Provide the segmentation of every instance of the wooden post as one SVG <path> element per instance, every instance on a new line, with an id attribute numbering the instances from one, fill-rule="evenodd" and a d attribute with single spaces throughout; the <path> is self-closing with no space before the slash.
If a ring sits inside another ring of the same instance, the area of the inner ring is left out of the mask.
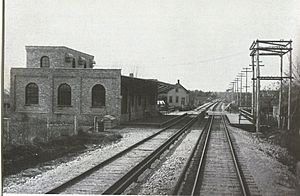
<path id="1" fill-rule="evenodd" d="M 47 117 L 46 120 L 47 120 L 46 125 L 47 130 L 46 131 L 46 141 L 49 141 L 49 134 L 51 135 L 51 133 L 49 133 L 49 126 L 50 128 L 49 117 Z"/>
<path id="2" fill-rule="evenodd" d="M 253 120 L 255 123 L 256 119 L 255 104 L 255 98 L 256 100 L 255 92 L 256 94 L 255 89 L 255 76 L 254 61 L 254 54 L 252 57 L 252 101 L 251 99 L 252 110 Z"/>
<path id="3" fill-rule="evenodd" d="M 74 115 L 74 134 L 77 135 L 77 117 L 78 116 Z"/>
<path id="4" fill-rule="evenodd" d="M 290 47 L 291 48 L 289 54 L 290 52 L 289 67 L 289 84 L 288 99 L 288 125 L 287 129 L 290 130 L 291 128 L 291 94 L 292 78 L 292 43 L 291 41 L 289 45 Z"/>
<path id="5" fill-rule="evenodd" d="M 10 144 L 10 129 L 9 131 L 10 127 L 10 122 L 9 124 L 10 119 L 7 119 L 7 135 L 8 139 L 7 137 L 7 143 Z"/>
<path id="6" fill-rule="evenodd" d="M 260 132 L 260 112 L 261 108 L 260 104 L 260 74 L 259 57 L 259 43 L 257 39 L 256 48 L 257 46 L 256 53 L 256 132 Z"/>
<path id="7" fill-rule="evenodd" d="M 247 87 L 248 83 L 248 73 L 247 75 L 248 71 L 247 68 L 245 74 L 246 72 L 246 82 L 245 80 L 246 84 L 245 88 L 246 86 L 245 93 L 245 106 L 248 107 L 248 97 L 247 99 L 248 95 L 247 93 L 248 85 Z"/>
<path id="8" fill-rule="evenodd" d="M 242 78 L 243 76 L 241 72 L 240 77 L 240 104 L 241 108 L 243 105 L 242 92 Z"/>
<path id="9" fill-rule="evenodd" d="M 280 76 L 281 78 L 280 82 L 279 97 L 278 113 L 279 116 L 278 125 L 279 130 L 281 127 L 282 129 L 282 123 L 281 125 L 282 117 L 282 113 L 281 109 L 282 105 L 282 87 L 283 83 L 282 79 L 283 69 L 283 57 L 281 54 L 280 59 Z"/>
<path id="10" fill-rule="evenodd" d="M 98 130 L 98 125 L 97 120 L 98 122 L 97 117 L 96 115 L 94 118 L 94 132 L 97 132 Z"/>
<path id="11" fill-rule="evenodd" d="M 238 78 L 236 78 L 235 82 L 236 80 L 236 93 L 237 97 L 236 95 L 237 99 L 236 97 L 237 101 L 237 106 L 239 106 L 239 93 L 238 88 L 239 90 L 238 85 Z"/>
<path id="12" fill-rule="evenodd" d="M 245 92 L 245 106 L 248 107 L 249 106 L 248 101 L 248 86 L 249 88 L 248 83 L 248 72 L 252 72 L 249 70 L 252 68 L 246 68 L 248 67 L 242 69 L 246 70 L 241 72 L 245 72 L 246 73 L 245 78 L 246 76 L 246 81 L 245 79 L 246 84 L 245 89 L 246 87 Z"/>

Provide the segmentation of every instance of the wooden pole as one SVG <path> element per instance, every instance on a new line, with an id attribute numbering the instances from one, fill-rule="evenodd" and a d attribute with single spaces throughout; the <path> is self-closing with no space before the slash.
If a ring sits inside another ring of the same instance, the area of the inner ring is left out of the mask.
<path id="1" fill-rule="evenodd" d="M 289 66 L 289 84 L 288 99 L 288 129 L 290 132 L 291 126 L 291 94 L 292 78 L 292 49 L 291 49 L 289 53 L 290 53 Z M 290 44 L 290 48 L 292 48 L 292 43 L 291 41 Z"/>
<path id="2" fill-rule="evenodd" d="M 248 79 L 247 80 L 248 76 L 247 72 L 248 73 L 247 69 L 245 74 L 246 74 L 246 82 L 245 80 L 246 84 L 245 89 L 246 87 L 245 92 L 245 104 L 246 108 L 248 105 L 248 101 L 247 97 L 248 97 L 247 93 L 248 85 L 247 87 L 248 83 L 247 81 Z"/>
<path id="3" fill-rule="evenodd" d="M 246 76 L 245 75 L 246 79 L 246 84 L 245 89 L 246 87 L 245 91 L 246 95 L 245 96 L 245 106 L 248 107 L 249 106 L 248 101 L 248 86 L 249 88 L 248 83 L 248 71 L 250 73 L 251 68 L 247 68 L 247 67 L 242 69 L 246 70 L 241 72 L 245 72 Z"/>
<path id="4" fill-rule="evenodd" d="M 279 99 L 278 113 L 279 117 L 278 124 L 278 128 L 280 129 L 282 125 L 281 126 L 282 114 L 281 108 L 282 106 L 282 86 L 283 82 L 284 81 L 280 80 L 280 84 Z M 283 71 L 283 57 L 281 54 L 280 59 L 280 77 L 282 77 Z"/>
<path id="5" fill-rule="evenodd" d="M 255 102 L 256 99 L 255 92 L 256 94 L 255 89 L 255 76 L 254 61 L 254 54 L 252 57 L 252 102 L 251 100 L 252 104 L 251 103 L 252 107 L 252 113 L 254 122 L 256 121 Z"/>
<path id="6" fill-rule="evenodd" d="M 238 85 L 238 78 L 236 78 L 235 82 L 236 80 L 236 94 L 237 96 L 236 95 L 237 99 L 237 106 L 239 106 L 239 98 Z"/>
<path id="7" fill-rule="evenodd" d="M 260 132 L 260 112 L 261 108 L 260 103 L 260 74 L 259 57 L 259 43 L 257 39 L 256 48 L 257 46 L 256 53 L 256 117 L 256 132 Z"/>
<path id="8" fill-rule="evenodd" d="M 243 103 L 242 99 L 243 101 L 242 96 L 242 79 L 243 75 L 241 73 L 240 76 L 240 106 L 242 107 Z"/>

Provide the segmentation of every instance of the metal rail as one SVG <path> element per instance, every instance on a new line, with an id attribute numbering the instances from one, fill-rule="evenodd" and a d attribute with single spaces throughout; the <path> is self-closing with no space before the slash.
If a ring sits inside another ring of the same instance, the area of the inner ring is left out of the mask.
<path id="1" fill-rule="evenodd" d="M 88 170 L 60 185 L 51 190 L 46 192 L 46 194 L 57 194 L 63 191 L 67 188 L 71 186 L 80 181 L 94 172 L 102 168 L 127 153 L 133 149 L 149 140 L 175 125 L 184 119 L 187 115 L 186 113 L 180 116 L 182 117 L 168 126 L 164 128 L 158 132 L 148 137 L 124 150 L 110 158 L 102 162 L 96 166 Z M 178 137 L 179 137 L 181 132 L 185 132 L 185 130 L 195 122 L 195 119 L 201 118 L 205 116 L 205 113 L 207 109 L 213 105 L 213 103 L 201 107 L 203 110 L 197 117 L 193 119 L 180 130 L 173 135 L 172 138 L 172 142 L 163 144 L 163 145 L 167 146 L 164 148 L 168 148 L 171 144 L 175 142 Z M 148 161 L 150 161 L 147 165 L 153 160 L 155 160 L 156 159 L 152 159 Z M 159 150 L 159 149 L 155 151 L 156 152 L 160 151 Z M 107 190 L 103 193 L 106 194 Z M 108 193 L 111 194 L 117 194 L 115 193 Z M 137 165 L 141 165 L 141 163 Z M 135 170 L 134 168 L 133 171 Z"/>
<path id="2" fill-rule="evenodd" d="M 242 191 L 243 195 L 246 196 L 250 195 L 250 192 L 248 187 L 244 176 L 242 172 L 241 166 L 239 164 L 237 160 L 237 156 L 235 151 L 233 147 L 232 141 L 230 137 L 228 129 L 223 115 L 222 114 L 222 119 L 225 130 L 227 140 L 230 147 L 230 149 L 232 157 L 235 167 L 236 172 L 238 176 L 239 181 Z"/>
<path id="3" fill-rule="evenodd" d="M 204 158 L 206 154 L 207 150 L 209 137 L 211 132 L 211 129 L 214 118 L 214 116 L 212 116 L 211 119 L 210 124 L 208 129 L 208 133 L 207 133 L 204 145 L 201 156 L 199 165 L 198 167 L 196 176 L 195 181 L 193 185 L 193 189 L 192 190 L 191 195 L 196 195 L 196 189 L 199 184 L 200 175 L 200 171 L 201 172 L 204 165 Z"/>
<path id="4" fill-rule="evenodd" d="M 188 159 L 182 172 L 176 185 L 174 190 L 173 191 L 172 195 L 179 195 L 180 192 L 182 187 L 181 187 L 185 178 L 190 165 L 191 165 L 193 158 L 194 158 L 198 148 L 198 145 L 195 145 L 193 148 L 192 152 Z M 196 144 L 200 144 L 201 140 L 204 136 L 203 136 L 205 131 L 204 130 L 208 129 L 207 125 L 212 126 L 207 122 L 204 127 L 202 132 L 200 134 L 196 143 Z M 211 119 L 211 118 L 212 117 L 208 118 Z"/>
<path id="5" fill-rule="evenodd" d="M 189 195 L 199 195 L 199 189 L 201 186 L 201 178 L 205 163 L 205 158 L 207 153 L 209 140 L 211 133 L 212 126 L 214 118 L 214 115 L 212 115 L 208 124 L 209 124 L 208 129 L 206 125 L 203 131 L 200 135 L 197 142 L 186 164 L 174 190 L 172 194 L 175 195 L 182 194 L 183 187 L 185 182 L 184 182 L 187 176 L 187 173 L 190 168 L 192 164 L 193 159 L 194 161 L 198 149 L 198 152 L 202 149 L 199 163 L 195 163 L 198 165 L 196 174 L 193 178 L 192 188 L 190 192 L 189 191 Z M 221 115 L 222 120 L 222 124 L 223 124 L 227 142 L 228 142 L 229 146 L 230 152 L 235 169 L 240 187 L 241 187 L 241 191 L 243 196 L 247 196 L 250 195 L 249 187 L 248 187 L 243 173 L 241 167 L 238 162 L 235 150 L 234 149 L 225 120 L 223 115 Z M 201 145 L 201 144 L 205 138 L 204 144 Z"/>
<path id="6" fill-rule="evenodd" d="M 188 128 L 192 126 L 198 118 L 205 114 L 202 111 L 198 116 L 189 121 L 184 127 L 179 130 L 170 138 L 165 142 L 158 148 L 147 157 L 143 160 L 120 179 L 114 184 L 105 191 L 102 193 L 105 194 L 111 195 L 116 194 L 120 194 L 142 174 L 153 162 L 159 158 L 161 154 L 162 154 L 173 144 L 174 144 L 177 139 L 188 130 Z"/>
<path id="7" fill-rule="evenodd" d="M 194 158 L 196 154 L 201 141 L 203 138 L 205 134 L 205 133 L 207 129 L 209 133 L 211 131 L 209 131 L 211 128 L 213 119 L 211 118 L 214 116 L 210 116 L 209 118 L 210 120 L 210 124 L 208 121 L 205 125 L 202 132 L 200 134 L 200 136 L 199 136 L 195 146 L 194 147 L 188 159 L 176 185 L 174 190 L 173 191 L 172 195 L 176 195 L 180 194 L 182 186 L 183 183 L 189 168 L 192 163 L 192 161 Z M 212 106 L 212 111 L 215 111 L 216 108 L 219 103 L 219 102 L 217 103 L 213 103 L 207 108 L 211 108 Z M 200 157 L 203 159 L 204 155 Z M 208 136 L 208 132 L 206 136 Z M 202 153 L 204 152 L 202 149 Z"/>
<path id="8" fill-rule="evenodd" d="M 63 190 L 79 181 L 92 173 L 97 170 L 104 167 L 118 158 L 122 156 L 131 150 L 144 143 L 156 136 L 165 131 L 171 127 L 175 125 L 184 119 L 187 115 L 186 113 L 180 116 L 182 117 L 178 119 L 174 122 L 168 126 L 162 129 L 156 133 L 146 138 L 135 144 L 120 152 L 112 157 L 108 159 L 107 159 L 94 167 L 91 168 L 75 177 L 60 185 L 46 192 L 45 194 L 57 194 L 63 191 Z"/>

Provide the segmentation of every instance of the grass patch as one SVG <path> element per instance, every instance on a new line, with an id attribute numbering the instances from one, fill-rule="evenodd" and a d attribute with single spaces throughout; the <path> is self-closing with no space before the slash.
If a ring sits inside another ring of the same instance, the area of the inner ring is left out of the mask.
<path id="1" fill-rule="evenodd" d="M 2 152 L 3 164 L 3 176 L 17 173 L 25 169 L 33 167 L 41 163 L 72 154 L 79 153 L 87 149 L 87 145 L 91 144 L 95 144 L 103 146 L 110 144 L 119 140 L 123 137 L 117 133 L 111 133 L 107 132 L 103 133 L 86 133 L 82 132 L 75 136 L 64 136 L 59 139 L 51 141 L 47 143 L 36 141 L 30 145 L 9 145 L 4 148 Z"/>

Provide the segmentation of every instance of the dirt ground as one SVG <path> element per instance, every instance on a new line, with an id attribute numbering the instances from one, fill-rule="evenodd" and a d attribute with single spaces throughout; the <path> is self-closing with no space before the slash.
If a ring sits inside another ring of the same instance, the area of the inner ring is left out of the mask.
<path id="1" fill-rule="evenodd" d="M 285 165 L 289 166 L 289 170 L 295 174 L 296 170 L 296 164 L 300 159 L 300 136 L 291 133 L 283 130 L 279 130 L 275 128 L 265 128 L 264 130 L 263 128 L 261 134 L 256 135 L 257 140 L 264 142 L 270 143 L 270 144 L 275 146 L 279 146 L 287 150 L 283 151 L 284 150 L 270 149 L 269 148 L 269 152 L 266 152 L 269 154 Z"/>
<path id="2" fill-rule="evenodd" d="M 22 170 L 33 167 L 39 164 L 47 161 L 65 156 L 71 156 L 84 150 L 90 145 L 94 144 L 101 145 L 107 145 L 119 140 L 122 136 L 117 133 L 104 132 L 102 133 L 82 133 L 78 135 L 74 136 L 61 138 L 62 139 L 52 141 L 48 143 L 36 143 L 29 145 L 9 145 L 4 148 L 2 152 L 3 168 L 3 176 L 14 174 Z"/>

